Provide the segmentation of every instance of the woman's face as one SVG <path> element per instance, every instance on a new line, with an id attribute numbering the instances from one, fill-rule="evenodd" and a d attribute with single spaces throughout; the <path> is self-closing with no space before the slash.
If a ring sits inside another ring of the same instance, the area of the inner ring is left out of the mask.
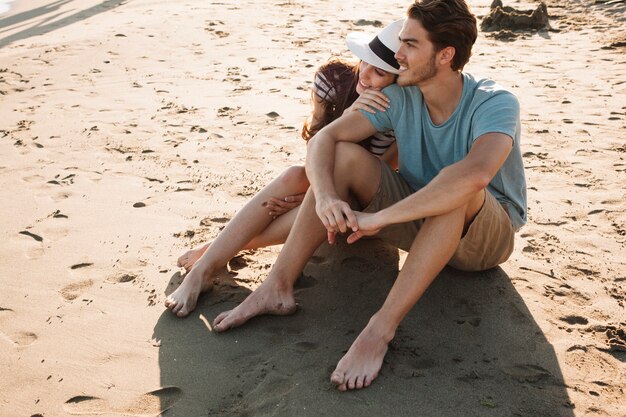
<path id="1" fill-rule="evenodd" d="M 356 90 L 359 95 L 368 89 L 373 89 L 380 90 L 393 83 L 397 76 L 365 62 L 361 61 L 359 65 L 359 80 L 357 84 Z"/>

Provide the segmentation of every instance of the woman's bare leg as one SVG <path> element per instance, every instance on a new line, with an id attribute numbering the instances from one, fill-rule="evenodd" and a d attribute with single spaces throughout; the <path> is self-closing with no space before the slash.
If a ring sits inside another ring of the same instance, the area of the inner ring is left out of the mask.
<path id="1" fill-rule="evenodd" d="M 218 269 L 222 267 L 241 250 L 270 242 L 270 244 L 282 243 L 286 237 L 295 217 L 295 213 L 287 213 L 274 220 L 268 213 L 263 203 L 272 197 L 281 197 L 305 192 L 309 185 L 305 175 L 303 167 L 291 167 L 263 189 L 242 208 L 220 233 L 215 240 L 210 243 L 195 263 L 179 288 L 165 300 L 165 305 L 181 318 L 188 315 L 195 307 L 200 294 L 211 289 L 212 285 L 211 277 Z"/>
<path id="2" fill-rule="evenodd" d="M 208 248 L 213 241 L 211 240 L 203 245 L 189 250 L 179 257 L 177 261 L 177 266 L 184 268 L 187 272 L 190 271 L 193 266 L 197 261 L 204 253 Z"/>
<path id="3" fill-rule="evenodd" d="M 241 248 L 241 250 L 250 250 L 284 243 L 297 214 L 299 207 L 297 207 L 280 216 L 269 224 L 261 233 Z M 200 258 L 213 242 L 212 240 L 202 245 L 188 251 L 179 258 L 177 265 L 184 268 L 187 272 L 191 270 L 193 266 Z M 275 221 L 279 219 L 281 221 Z"/>

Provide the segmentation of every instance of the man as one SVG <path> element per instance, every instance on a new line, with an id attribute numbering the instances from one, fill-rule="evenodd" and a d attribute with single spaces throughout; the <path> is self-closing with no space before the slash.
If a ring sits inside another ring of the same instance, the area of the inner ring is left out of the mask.
<path id="1" fill-rule="evenodd" d="M 520 144 L 519 104 L 514 96 L 489 80 L 477 80 L 461 71 L 471 55 L 471 48 L 477 37 L 476 20 L 463 0 L 420 0 L 411 5 L 400 35 L 401 47 L 395 56 L 401 66 L 397 84 L 382 91 L 390 98 L 390 106 L 386 111 L 373 114 L 353 112 L 337 120 L 318 133 L 309 143 L 306 166 L 311 187 L 304 200 L 294 226 L 269 276 L 258 289 L 233 310 L 222 313 L 215 319 L 215 329 L 220 332 L 236 326 L 259 314 L 292 314 L 295 310 L 293 285 L 309 258 L 325 237 L 332 243 L 336 233 L 351 232 L 347 241 L 351 244 L 363 236 L 378 235 L 408 252 L 405 263 L 383 305 L 371 318 L 333 372 L 331 380 L 341 390 L 368 387 L 376 377 L 398 325 L 446 264 L 465 270 L 481 270 L 493 267 L 506 260 L 513 250 L 514 234 L 526 221 L 526 191 Z M 395 130 L 399 153 L 399 173 L 394 172 L 354 143 L 374 133 L 391 129 Z M 348 202 L 358 202 L 363 211 L 353 211 Z"/>

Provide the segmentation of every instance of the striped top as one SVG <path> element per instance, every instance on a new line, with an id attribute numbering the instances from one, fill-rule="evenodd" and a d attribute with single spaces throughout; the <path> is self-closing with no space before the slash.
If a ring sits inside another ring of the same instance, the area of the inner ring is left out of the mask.
<path id="1" fill-rule="evenodd" d="M 327 103 L 331 104 L 335 102 L 336 94 L 336 90 L 334 86 L 322 73 L 318 72 L 315 76 L 314 83 L 314 92 L 319 99 Z M 370 142 L 369 151 L 373 154 L 380 157 L 395 140 L 394 131 L 390 130 L 384 133 L 378 132 L 370 137 Z"/>

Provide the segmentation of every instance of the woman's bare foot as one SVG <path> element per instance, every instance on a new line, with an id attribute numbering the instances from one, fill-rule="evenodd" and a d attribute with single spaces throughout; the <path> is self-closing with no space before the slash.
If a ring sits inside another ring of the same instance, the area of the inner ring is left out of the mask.
<path id="1" fill-rule="evenodd" d="M 331 376 L 331 382 L 336 385 L 340 391 L 343 391 L 368 387 L 377 376 L 381 368 L 384 357 L 388 349 L 388 344 L 394 336 L 388 337 L 389 331 L 384 326 L 376 325 L 374 317 L 353 343 L 348 351 L 339 362 L 335 370 Z"/>
<path id="2" fill-rule="evenodd" d="M 207 278 L 200 269 L 196 268 L 191 270 L 185 278 L 179 288 L 166 298 L 165 302 L 165 306 L 171 310 L 175 314 L 180 317 L 184 317 L 194 310 L 196 306 L 198 298 L 201 293 L 209 291 L 213 285 L 209 275 Z"/>
<path id="3" fill-rule="evenodd" d="M 183 267 L 186 271 L 190 271 L 193 266 L 197 261 L 206 251 L 209 247 L 212 242 L 209 242 L 199 247 L 195 248 L 188 251 L 178 258 L 177 265 L 179 267 Z"/>
<path id="4" fill-rule="evenodd" d="M 242 325 L 251 318 L 260 315 L 268 314 L 275 315 L 288 315 L 293 314 L 296 310 L 296 305 L 292 291 L 284 291 L 280 290 L 270 283 L 266 281 L 252 293 L 240 304 L 232 310 L 226 311 L 217 316 L 214 322 L 214 330 L 221 332 Z"/>

